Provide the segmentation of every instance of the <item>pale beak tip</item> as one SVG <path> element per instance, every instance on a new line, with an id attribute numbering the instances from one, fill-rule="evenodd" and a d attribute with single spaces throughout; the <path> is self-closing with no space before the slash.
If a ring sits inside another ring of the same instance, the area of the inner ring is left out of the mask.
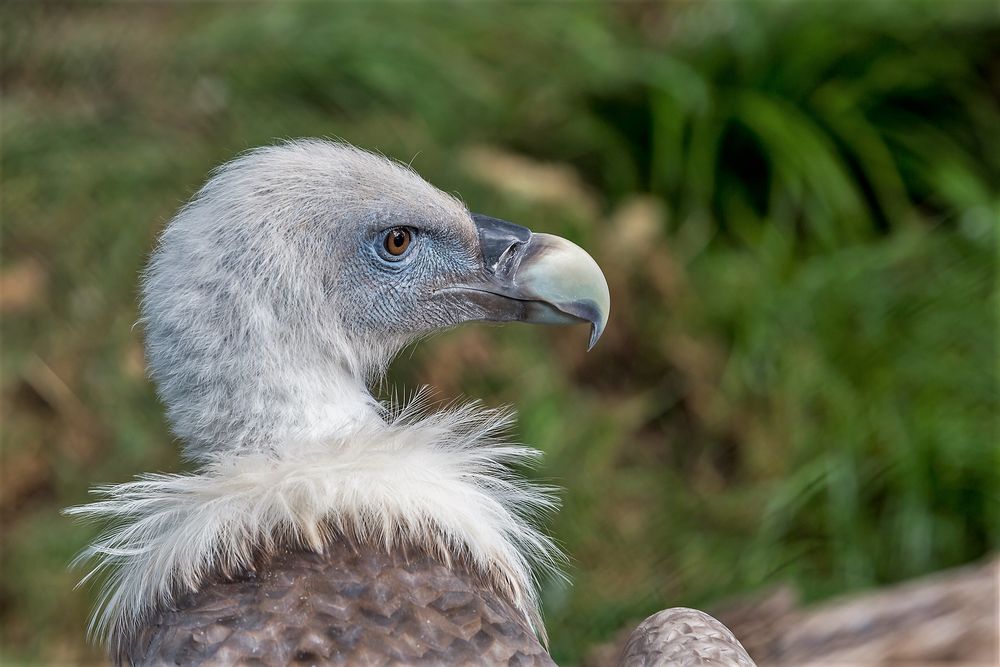
<path id="1" fill-rule="evenodd" d="M 604 327 L 602 326 L 599 328 L 597 323 L 592 323 L 590 336 L 587 351 L 591 351 L 596 345 L 603 333 Z"/>

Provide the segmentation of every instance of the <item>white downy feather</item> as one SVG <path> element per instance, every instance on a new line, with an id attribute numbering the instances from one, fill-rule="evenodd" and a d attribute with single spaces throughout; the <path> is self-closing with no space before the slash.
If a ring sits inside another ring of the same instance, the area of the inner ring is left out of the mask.
<path id="1" fill-rule="evenodd" d="M 551 489 L 526 482 L 511 469 L 537 459 L 537 450 L 503 443 L 499 437 L 510 422 L 512 413 L 467 405 L 418 416 L 414 403 L 386 420 L 376 418 L 343 440 L 307 443 L 285 448 L 281 455 L 251 454 L 219 458 L 195 474 L 149 474 L 133 482 L 97 488 L 104 500 L 68 509 L 68 514 L 111 524 L 107 532 L 78 558 L 94 565 L 84 582 L 108 570 L 99 611 L 92 618 L 91 630 L 113 646 L 134 632 L 154 606 L 169 603 L 181 588 L 194 589 L 213 572 L 237 572 L 251 567 L 256 553 L 287 542 L 319 551 L 333 534 L 348 534 L 389 549 L 413 543 L 445 560 L 460 554 L 524 615 L 525 620 L 544 637 L 539 615 L 535 576 L 540 571 L 553 573 L 562 556 L 552 540 L 535 529 L 532 522 L 557 507 Z"/>

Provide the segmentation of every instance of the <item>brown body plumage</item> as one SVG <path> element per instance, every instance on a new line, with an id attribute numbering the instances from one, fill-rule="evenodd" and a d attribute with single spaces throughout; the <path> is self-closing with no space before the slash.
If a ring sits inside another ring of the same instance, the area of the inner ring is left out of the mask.
<path id="1" fill-rule="evenodd" d="M 180 597 L 174 609 L 158 612 L 127 645 L 121 660 L 133 664 L 207 665 L 211 664 L 302 665 L 474 664 L 553 665 L 550 658 L 516 609 L 499 597 L 460 559 L 446 564 L 417 548 L 386 550 L 368 545 L 337 541 L 322 553 L 284 550 L 260 560 L 256 570 L 228 578 L 217 578 L 193 592 Z"/>
<path id="2" fill-rule="evenodd" d="M 681 667 L 711 666 L 722 667 L 754 667 L 754 663 L 741 644 L 723 623 L 703 612 L 687 608 L 672 608 L 657 613 L 643 621 L 631 635 L 624 647 L 620 662 L 621 667 L 656 667 L 660 666 Z"/>

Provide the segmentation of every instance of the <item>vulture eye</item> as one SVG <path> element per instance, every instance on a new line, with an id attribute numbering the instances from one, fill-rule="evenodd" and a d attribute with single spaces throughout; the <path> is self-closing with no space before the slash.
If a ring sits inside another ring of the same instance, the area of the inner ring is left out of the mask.
<path id="1" fill-rule="evenodd" d="M 412 233 L 408 228 L 402 227 L 395 227 L 386 232 L 384 240 L 384 246 L 386 251 L 393 257 L 401 257 L 407 251 L 410 246 L 412 238 Z"/>

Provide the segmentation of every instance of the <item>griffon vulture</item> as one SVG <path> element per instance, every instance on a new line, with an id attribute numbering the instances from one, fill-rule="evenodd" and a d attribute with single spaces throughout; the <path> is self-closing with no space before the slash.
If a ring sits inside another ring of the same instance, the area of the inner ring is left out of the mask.
<path id="1" fill-rule="evenodd" d="M 143 278 L 142 315 L 148 365 L 174 432 L 197 469 L 193 474 L 145 475 L 136 481 L 102 488 L 103 499 L 68 512 L 108 523 L 108 530 L 80 556 L 95 563 L 88 577 L 103 575 L 103 594 L 91 624 L 117 662 L 129 664 L 549 664 L 534 575 L 556 564 L 559 550 L 532 522 L 554 506 L 549 491 L 518 477 L 512 467 L 535 458 L 538 452 L 501 439 L 509 414 L 472 405 L 431 412 L 387 406 L 374 399 L 368 388 L 403 346 L 431 332 L 468 322 L 589 323 L 591 347 L 603 332 L 611 304 L 606 280 L 591 256 L 569 241 L 469 211 L 460 201 L 434 188 L 407 167 L 348 145 L 310 139 L 252 151 L 221 167 L 166 227 Z M 671 646 L 690 659 L 719 658 L 694 664 L 750 664 L 737 641 L 709 617 L 683 616 L 677 621 L 653 624 L 631 641 L 623 659 L 630 664 L 666 664 Z"/>

